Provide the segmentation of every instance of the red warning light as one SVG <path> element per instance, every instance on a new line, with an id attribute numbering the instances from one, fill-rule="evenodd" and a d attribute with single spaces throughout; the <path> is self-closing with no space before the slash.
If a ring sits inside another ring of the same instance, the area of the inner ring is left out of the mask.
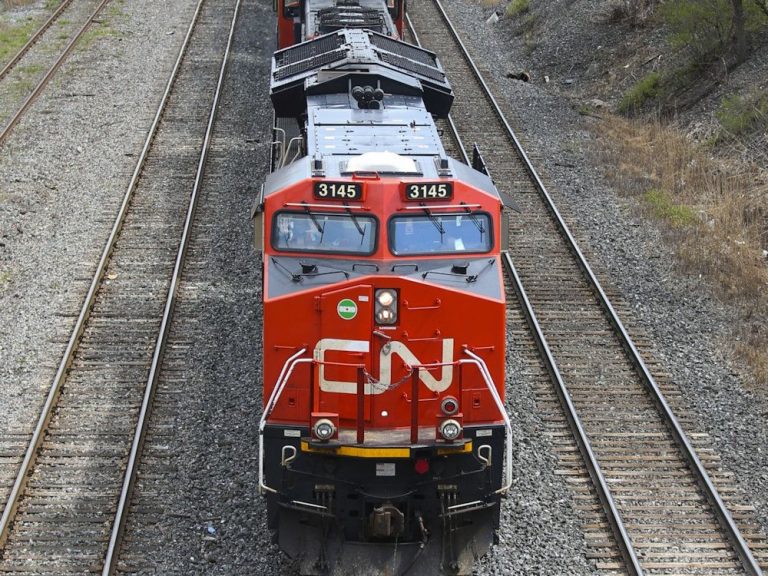
<path id="1" fill-rule="evenodd" d="M 414 468 L 416 473 L 420 475 L 426 474 L 429 470 L 429 463 L 428 459 L 424 458 L 420 458 L 415 461 Z"/>

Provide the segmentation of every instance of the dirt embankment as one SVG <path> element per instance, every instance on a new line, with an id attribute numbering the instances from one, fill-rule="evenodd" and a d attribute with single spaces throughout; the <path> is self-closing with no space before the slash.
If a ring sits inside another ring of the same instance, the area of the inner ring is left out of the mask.
<path id="1" fill-rule="evenodd" d="M 768 95 L 768 17 L 762 0 L 745 0 L 747 57 L 740 63 L 734 49 L 731 5 L 727 2 L 673 0 L 660 5 L 653 0 L 559 1 L 512 0 L 509 4 L 489 5 L 502 15 L 498 24 L 511 41 L 523 47 L 524 64 L 508 73 L 528 72 L 532 81 L 569 100 L 576 111 L 597 121 L 589 122 L 597 143 L 592 152 L 617 192 L 630 196 L 639 211 L 659 228 L 676 253 L 678 272 L 707 279 L 716 297 L 732 305 L 735 321 L 725 338 L 749 387 L 768 394 Z"/>

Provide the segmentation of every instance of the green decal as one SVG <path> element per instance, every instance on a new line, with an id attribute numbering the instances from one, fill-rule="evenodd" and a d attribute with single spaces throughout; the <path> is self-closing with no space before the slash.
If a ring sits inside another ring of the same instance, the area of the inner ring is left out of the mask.
<path id="1" fill-rule="evenodd" d="M 349 299 L 344 299 L 339 302 L 337 306 L 337 310 L 338 314 L 342 319 L 349 320 L 353 319 L 357 314 L 358 309 L 356 304 L 353 300 Z"/>

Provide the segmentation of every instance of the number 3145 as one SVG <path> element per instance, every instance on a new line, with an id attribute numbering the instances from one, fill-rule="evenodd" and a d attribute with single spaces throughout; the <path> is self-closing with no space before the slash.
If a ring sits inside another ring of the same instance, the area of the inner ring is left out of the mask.
<path id="1" fill-rule="evenodd" d="M 448 184 L 440 184 L 435 183 L 431 184 L 414 184 L 408 185 L 407 191 L 407 195 L 409 199 L 432 198 L 446 198 L 450 196 L 450 189 Z"/>

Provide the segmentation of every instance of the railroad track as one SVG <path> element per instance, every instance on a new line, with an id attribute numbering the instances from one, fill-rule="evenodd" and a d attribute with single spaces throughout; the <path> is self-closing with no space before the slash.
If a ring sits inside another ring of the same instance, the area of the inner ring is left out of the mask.
<path id="1" fill-rule="evenodd" d="M 37 42 L 50 27 L 57 21 L 59 17 L 69 6 L 73 0 L 63 0 L 59 5 L 33 34 L 29 38 L 27 42 L 5 63 L 0 71 L 0 80 L 2 80 L 10 71 L 14 69 L 19 62 Z"/>
<path id="2" fill-rule="evenodd" d="M 220 87 L 239 1 L 230 3 L 231 10 L 200 0 L 154 121 L 75 328 L 0 519 L 0 573 L 63 574 L 113 570 L 150 408 L 157 374 L 162 357 L 196 207 L 197 191 L 202 179 Z"/>
<path id="3" fill-rule="evenodd" d="M 4 142 L 29 108 L 72 52 L 77 44 L 96 20 L 110 0 L 63 0 L 60 5 L 9 61 L 0 69 L 0 101 L 8 103 L 3 107 L 10 113 L 0 115 L 0 145 Z M 65 11 L 71 15 L 71 19 L 59 18 Z M 46 39 L 47 45 L 42 47 L 41 39 Z M 64 46 L 58 46 L 63 40 Z"/>
<path id="4" fill-rule="evenodd" d="M 682 430 L 696 425 L 691 417 L 675 418 L 671 406 L 684 415 L 684 402 L 675 386 L 655 366 L 644 361 L 582 254 L 546 190 L 438 1 L 414 3 L 409 8 L 415 30 L 425 47 L 437 53 L 457 94 L 452 116 L 465 144 L 476 142 L 484 152 L 488 168 L 498 187 L 516 198 L 523 212 L 512 217 L 507 264 L 510 280 L 520 302 L 524 304 L 530 333 L 534 335 L 550 378 L 536 381 L 537 401 L 547 425 L 582 516 L 590 556 L 600 571 L 620 574 L 761 574 L 768 561 L 766 541 L 748 506 L 741 503 L 732 477 L 724 473 L 706 435 L 698 434 L 689 438 Z M 653 366 L 659 379 L 652 376 L 649 366 Z M 563 432 L 568 421 L 570 434 Z"/>

